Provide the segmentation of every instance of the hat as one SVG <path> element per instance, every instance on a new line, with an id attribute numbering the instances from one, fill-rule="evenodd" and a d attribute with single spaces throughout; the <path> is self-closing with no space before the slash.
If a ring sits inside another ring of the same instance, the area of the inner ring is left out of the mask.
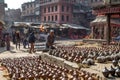
<path id="1" fill-rule="evenodd" d="M 50 30 L 50 32 L 54 32 L 54 30 Z"/>
<path id="2" fill-rule="evenodd" d="M 16 33 L 19 33 L 19 31 L 16 31 Z"/>

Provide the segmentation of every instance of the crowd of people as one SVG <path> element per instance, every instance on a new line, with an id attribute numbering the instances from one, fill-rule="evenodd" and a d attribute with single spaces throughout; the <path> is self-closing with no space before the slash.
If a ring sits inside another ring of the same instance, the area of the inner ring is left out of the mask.
<path id="1" fill-rule="evenodd" d="M 15 46 L 16 46 L 16 50 L 20 50 L 21 49 L 21 45 L 23 45 L 23 48 L 29 48 L 29 53 L 35 53 L 36 52 L 34 46 L 35 46 L 35 42 L 38 40 L 40 42 L 38 39 L 38 36 L 36 36 L 37 32 L 36 34 L 35 30 L 34 30 L 29 33 L 27 34 L 29 35 L 26 35 L 20 32 L 21 31 L 16 31 L 12 32 L 12 35 L 11 35 L 8 33 L 6 33 L 4 39 L 5 37 L 6 50 L 11 50 L 11 47 L 10 42 L 12 41 Z M 55 30 L 50 30 L 50 31 L 47 36 L 46 41 L 46 46 L 45 44 L 46 48 L 47 49 L 53 48 L 51 49 L 55 48 L 53 47 L 55 38 L 54 31 Z"/>

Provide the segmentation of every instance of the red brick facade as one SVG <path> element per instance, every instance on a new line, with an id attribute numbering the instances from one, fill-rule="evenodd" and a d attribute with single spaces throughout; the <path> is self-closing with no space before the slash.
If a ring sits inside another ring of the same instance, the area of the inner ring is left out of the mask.
<path id="1" fill-rule="evenodd" d="M 47 2 L 45 4 L 44 0 L 42 1 L 41 2 L 42 6 L 41 4 L 41 21 L 44 22 L 49 22 L 64 23 L 71 23 L 72 21 L 73 13 L 72 15 L 73 8 L 73 4 L 75 1 L 76 0 L 72 0 L 68 2 L 62 0 Z"/>

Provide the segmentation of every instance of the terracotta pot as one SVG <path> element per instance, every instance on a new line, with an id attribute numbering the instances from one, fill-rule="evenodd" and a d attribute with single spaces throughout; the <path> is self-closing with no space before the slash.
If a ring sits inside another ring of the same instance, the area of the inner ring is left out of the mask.
<path id="1" fill-rule="evenodd" d="M 115 73 L 116 71 L 117 76 L 120 77 L 120 68 L 118 67 L 117 66 Z"/>
<path id="2" fill-rule="evenodd" d="M 104 77 L 108 77 L 109 75 L 109 70 L 105 67 L 102 72 L 104 76 Z"/>
<path id="3" fill-rule="evenodd" d="M 112 76 L 115 76 L 115 69 L 111 66 L 110 70 L 109 71 Z"/>
<path id="4" fill-rule="evenodd" d="M 112 62 L 113 65 L 116 66 L 118 65 L 118 61 L 114 59 Z"/>

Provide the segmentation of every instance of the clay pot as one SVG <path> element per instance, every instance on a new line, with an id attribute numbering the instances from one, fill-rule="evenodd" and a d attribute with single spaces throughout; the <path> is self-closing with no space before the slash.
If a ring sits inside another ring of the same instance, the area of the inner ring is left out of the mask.
<path id="1" fill-rule="evenodd" d="M 85 58 L 82 62 L 82 64 L 88 64 L 87 58 L 86 60 Z"/>
<path id="2" fill-rule="evenodd" d="M 120 77 L 120 69 L 117 65 L 116 71 L 115 71 L 118 77 Z"/>
<path id="3" fill-rule="evenodd" d="M 105 59 L 102 55 L 101 57 L 97 57 L 97 62 L 100 63 L 104 63 L 105 61 Z"/>
<path id="4" fill-rule="evenodd" d="M 118 61 L 114 59 L 112 62 L 113 65 L 116 66 L 118 65 Z"/>
<path id="5" fill-rule="evenodd" d="M 91 77 L 90 77 L 86 80 L 95 80 Z"/>
<path id="6" fill-rule="evenodd" d="M 94 65 L 94 63 L 95 63 L 93 59 L 89 58 L 88 60 L 87 58 L 88 65 Z"/>
<path id="7" fill-rule="evenodd" d="M 110 70 L 109 71 L 112 76 L 115 76 L 115 69 L 111 66 Z"/>
<path id="8" fill-rule="evenodd" d="M 104 77 L 108 77 L 109 75 L 109 70 L 105 67 L 102 72 L 104 76 Z"/>

